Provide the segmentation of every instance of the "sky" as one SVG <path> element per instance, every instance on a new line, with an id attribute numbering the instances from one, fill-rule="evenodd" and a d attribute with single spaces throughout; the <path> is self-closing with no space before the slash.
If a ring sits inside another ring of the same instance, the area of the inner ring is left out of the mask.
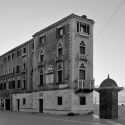
<path id="1" fill-rule="evenodd" d="M 94 72 L 95 84 L 96 86 L 100 85 L 103 80 L 107 78 L 108 74 L 109 74 L 111 78 L 115 80 L 119 86 L 125 86 L 125 65 L 124 67 L 125 61 L 125 31 L 124 33 L 125 25 L 125 4 L 124 0 L 0 0 L 0 55 L 1 55 L 15 47 L 31 39 L 33 34 L 42 29 L 50 25 L 67 16 L 72 13 L 76 14 L 80 16 L 85 15 L 89 18 L 95 20 L 94 31 Z"/>

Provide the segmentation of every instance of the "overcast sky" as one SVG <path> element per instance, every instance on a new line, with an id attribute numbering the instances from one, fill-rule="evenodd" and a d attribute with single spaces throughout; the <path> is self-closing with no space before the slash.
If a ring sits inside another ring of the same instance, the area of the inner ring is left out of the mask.
<path id="1" fill-rule="evenodd" d="M 31 39 L 33 34 L 38 31 L 67 16 L 72 13 L 79 15 L 87 15 L 87 17 L 92 19 L 95 21 L 94 32 L 94 72 L 95 84 L 98 85 L 106 78 L 109 73 L 110 78 L 114 79 L 118 84 L 120 86 L 125 86 L 125 30 L 124 32 L 125 26 L 125 3 L 122 2 L 124 0 L 0 0 L 0 55 L 1 55 L 15 47 Z M 123 4 L 120 6 L 121 3 Z"/>

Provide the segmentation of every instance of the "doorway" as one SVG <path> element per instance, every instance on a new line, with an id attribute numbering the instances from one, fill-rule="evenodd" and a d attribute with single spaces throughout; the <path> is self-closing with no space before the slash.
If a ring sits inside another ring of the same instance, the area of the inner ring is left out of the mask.
<path id="1" fill-rule="evenodd" d="M 10 110 L 10 99 L 5 99 L 5 110 Z"/>
<path id="2" fill-rule="evenodd" d="M 39 112 L 42 113 L 43 113 L 43 99 L 39 99 Z"/>
<path id="3" fill-rule="evenodd" d="M 20 99 L 17 99 L 17 110 L 20 111 Z"/>

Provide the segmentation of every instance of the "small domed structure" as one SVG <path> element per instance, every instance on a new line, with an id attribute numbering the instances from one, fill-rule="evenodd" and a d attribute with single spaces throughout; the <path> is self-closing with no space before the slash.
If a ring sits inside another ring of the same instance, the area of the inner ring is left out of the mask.
<path id="1" fill-rule="evenodd" d="M 99 105 L 100 109 L 99 111 L 100 113 L 100 118 L 110 119 L 114 118 L 118 118 L 118 92 L 123 89 L 122 87 L 118 87 L 117 83 L 112 79 L 109 78 L 109 74 L 108 77 L 108 78 L 103 81 L 100 86 L 101 87 L 94 89 L 101 94 L 99 96 L 100 100 L 100 107 Z"/>
<path id="2" fill-rule="evenodd" d="M 101 87 L 118 87 L 117 83 L 112 79 L 109 78 L 109 74 L 108 77 L 108 78 L 103 81 L 100 86 Z"/>

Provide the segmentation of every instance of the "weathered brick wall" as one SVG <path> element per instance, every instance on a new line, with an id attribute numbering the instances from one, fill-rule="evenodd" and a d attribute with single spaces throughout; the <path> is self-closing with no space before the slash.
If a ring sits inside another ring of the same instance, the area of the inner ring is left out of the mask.
<path id="1" fill-rule="evenodd" d="M 34 43 L 35 45 L 34 52 L 35 50 L 34 55 L 34 72 L 33 77 L 34 81 L 33 84 L 34 90 L 36 90 L 40 82 L 40 77 L 39 79 L 40 73 L 40 68 L 38 68 L 39 54 L 40 50 L 43 50 L 44 52 L 44 59 L 45 63 L 44 72 L 45 73 L 47 67 L 50 65 L 53 65 L 54 69 L 54 82 L 57 82 L 57 64 L 55 60 L 55 59 L 57 56 L 57 47 L 59 42 L 62 41 L 63 45 L 63 53 L 64 57 L 63 64 L 64 68 L 63 69 L 63 80 L 64 82 L 66 77 L 67 79 L 69 76 L 69 50 L 70 52 L 69 48 L 70 44 L 69 38 L 70 32 L 69 34 L 70 30 L 69 21 L 65 21 L 67 22 L 64 22 L 58 25 L 39 35 L 34 37 Z M 63 38 L 61 39 L 57 39 L 56 35 L 56 31 L 58 27 L 63 27 L 61 26 L 65 26 L 65 34 Z M 43 35 L 46 35 L 46 40 L 44 45 L 39 46 L 39 37 Z M 45 80 L 46 74 L 45 74 L 44 75 L 44 82 L 45 84 Z"/>

